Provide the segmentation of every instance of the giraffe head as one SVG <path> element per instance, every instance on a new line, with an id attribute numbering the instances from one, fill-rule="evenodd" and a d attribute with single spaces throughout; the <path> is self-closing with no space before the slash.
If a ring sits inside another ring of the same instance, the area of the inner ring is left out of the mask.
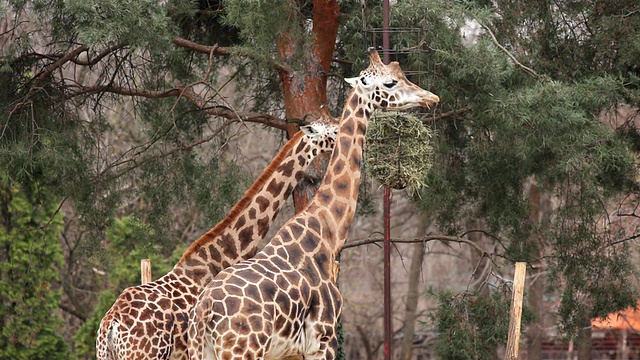
<path id="1" fill-rule="evenodd" d="M 360 72 L 358 77 L 344 79 L 354 87 L 356 92 L 361 96 L 369 99 L 374 109 L 402 110 L 412 108 L 418 106 L 427 107 L 439 102 L 439 97 L 432 93 L 419 87 L 408 80 L 397 62 L 391 62 L 388 66 L 383 63 L 375 49 L 371 49 L 369 57 L 371 61 L 369 67 Z"/>
<path id="2" fill-rule="evenodd" d="M 302 132 L 310 139 L 313 146 L 317 147 L 319 152 L 331 151 L 333 147 L 339 128 L 338 119 L 334 118 L 325 108 L 323 108 L 319 117 L 306 125 L 300 126 L 300 131 Z M 311 153 L 307 155 L 311 158 L 312 155 L 317 155 Z"/>

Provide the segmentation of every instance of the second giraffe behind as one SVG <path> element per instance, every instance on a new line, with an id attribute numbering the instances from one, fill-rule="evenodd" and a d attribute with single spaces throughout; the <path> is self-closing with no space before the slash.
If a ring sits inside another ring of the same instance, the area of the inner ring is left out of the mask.
<path id="1" fill-rule="evenodd" d="M 288 358 L 321 359 L 334 360 L 337 347 L 337 322 L 341 312 L 342 298 L 332 275 L 332 265 L 346 239 L 355 213 L 359 187 L 363 148 L 368 120 L 375 109 L 401 110 L 419 106 L 427 106 L 439 102 L 439 97 L 415 85 L 407 79 L 396 61 L 388 65 L 383 64 L 377 52 L 373 49 L 370 54 L 370 65 L 356 78 L 346 79 L 353 87 L 344 107 L 334 150 L 321 186 L 307 207 L 282 226 L 269 244 L 253 258 L 230 267 L 220 273 L 200 295 L 192 312 L 189 327 L 189 354 L 192 359 L 230 360 L 237 359 L 254 360 L 259 359 L 272 360 Z"/>
<path id="2" fill-rule="evenodd" d="M 304 127 L 287 142 L 272 161 L 223 220 L 193 243 L 170 272 L 155 281 L 125 289 L 101 321 L 96 340 L 97 360 L 184 360 L 187 356 L 187 323 L 190 311 L 199 293 L 222 269 L 253 256 L 273 221 L 298 182 L 303 178 L 305 170 L 317 155 L 333 150 L 338 124 L 327 112 Z"/>

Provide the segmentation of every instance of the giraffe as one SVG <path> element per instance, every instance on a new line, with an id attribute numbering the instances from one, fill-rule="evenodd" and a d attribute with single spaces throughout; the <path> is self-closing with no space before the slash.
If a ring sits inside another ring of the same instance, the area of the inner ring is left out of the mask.
<path id="1" fill-rule="evenodd" d="M 235 263 L 253 256 L 277 214 L 313 159 L 319 154 L 333 149 L 338 128 L 337 119 L 327 116 L 329 111 L 321 110 L 322 115 L 308 125 L 303 126 L 284 146 L 223 220 L 193 243 L 170 272 L 153 282 L 128 288 L 124 290 L 101 321 L 96 340 L 97 358 L 101 360 L 144 359 L 186 359 L 186 337 L 188 314 L 200 291 L 221 270 Z"/>
<path id="2" fill-rule="evenodd" d="M 282 226 L 272 240 L 254 257 L 223 270 L 201 293 L 190 315 L 188 352 L 191 360 L 242 360 L 311 359 L 334 359 L 337 346 L 336 325 L 341 312 L 342 298 L 332 273 L 333 262 L 347 237 L 355 213 L 366 129 L 370 115 L 376 108 L 401 110 L 417 106 L 427 106 L 440 102 L 437 96 L 411 83 L 405 76 L 397 62 L 385 66 L 375 50 L 370 50 L 370 66 L 361 72 L 359 77 L 346 80 L 353 86 L 343 110 L 335 147 L 323 180 L 314 197 L 306 207 Z"/>

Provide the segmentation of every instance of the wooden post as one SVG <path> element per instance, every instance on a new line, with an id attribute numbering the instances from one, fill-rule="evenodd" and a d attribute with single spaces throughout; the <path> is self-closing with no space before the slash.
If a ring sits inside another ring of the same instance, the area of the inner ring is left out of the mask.
<path id="1" fill-rule="evenodd" d="M 513 288 L 512 304 L 511 305 L 508 338 L 504 360 L 517 360 L 518 356 L 520 336 L 521 321 L 522 313 L 524 289 L 526 270 L 526 263 L 522 262 L 515 263 L 515 270 Z"/>
<path id="2" fill-rule="evenodd" d="M 574 360 L 574 343 L 572 339 L 569 343 L 568 347 L 568 351 L 567 358 L 569 360 Z"/>
<path id="3" fill-rule="evenodd" d="M 142 259 L 141 262 L 141 283 L 144 284 L 150 282 L 151 282 L 152 275 L 151 268 L 151 260 L 149 259 Z"/>

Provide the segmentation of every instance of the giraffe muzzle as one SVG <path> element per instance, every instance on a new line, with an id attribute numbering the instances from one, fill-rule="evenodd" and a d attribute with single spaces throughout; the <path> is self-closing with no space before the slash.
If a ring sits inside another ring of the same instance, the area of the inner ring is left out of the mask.
<path id="1" fill-rule="evenodd" d="M 438 96 L 434 94 L 430 93 L 427 96 L 423 97 L 423 100 L 419 102 L 420 106 L 427 109 L 436 104 L 439 103 L 440 100 Z"/>

